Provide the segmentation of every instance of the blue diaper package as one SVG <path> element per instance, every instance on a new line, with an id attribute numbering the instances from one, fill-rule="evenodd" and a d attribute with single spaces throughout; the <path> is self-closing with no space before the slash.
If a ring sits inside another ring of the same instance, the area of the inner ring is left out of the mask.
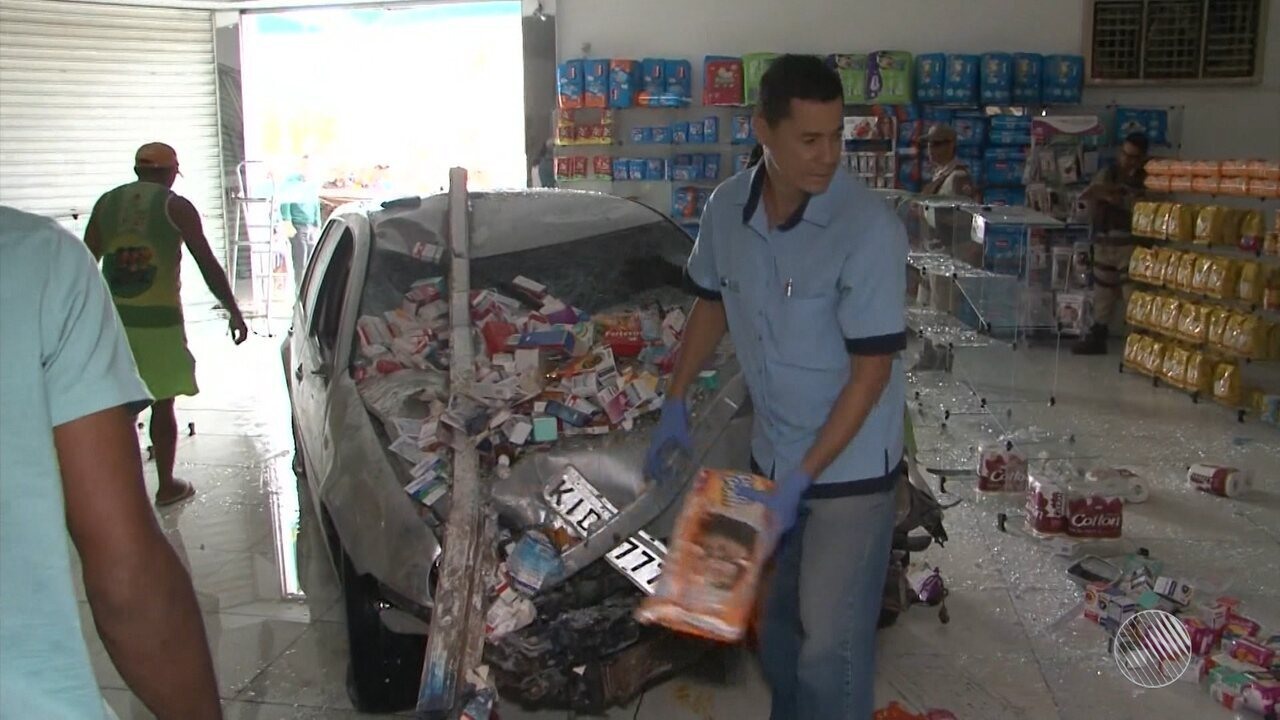
<path id="1" fill-rule="evenodd" d="M 584 61 L 579 59 L 566 61 L 558 66 L 557 71 L 558 102 L 560 108 L 574 109 L 583 107 L 583 99 L 585 90 L 584 75 Z"/>
<path id="2" fill-rule="evenodd" d="M 752 116 L 744 114 L 737 114 L 733 116 L 732 125 L 732 144 L 751 144 L 755 142 L 752 124 Z"/>
<path id="3" fill-rule="evenodd" d="M 898 124 L 898 143 L 899 147 L 914 145 L 919 142 L 923 135 L 924 129 L 924 121 L 918 120 L 904 120 Z"/>
<path id="4" fill-rule="evenodd" d="M 658 126 L 650 128 L 651 134 L 652 142 L 656 144 L 670 144 L 672 140 L 670 128 L 666 126 Z"/>
<path id="5" fill-rule="evenodd" d="M 704 144 L 704 124 L 700 121 L 688 122 L 687 139 L 688 143 L 693 144 Z"/>
<path id="6" fill-rule="evenodd" d="M 984 149 L 979 145 L 959 145 L 956 150 L 956 155 L 963 160 L 972 165 L 975 162 L 982 162 Z"/>
<path id="7" fill-rule="evenodd" d="M 681 182 L 687 182 L 699 179 L 698 174 L 694 166 L 673 161 L 670 167 L 671 173 L 671 180 Z"/>
<path id="8" fill-rule="evenodd" d="M 971 179 L 973 180 L 974 184 L 980 187 L 984 185 L 986 180 L 985 167 L 981 161 L 973 162 L 966 160 L 969 170 Z"/>
<path id="9" fill-rule="evenodd" d="M 683 153 L 674 155 L 671 160 L 671 163 L 675 165 L 680 165 L 691 166 L 693 162 L 691 154 L 685 154 Z"/>
<path id="10" fill-rule="evenodd" d="M 1035 53 L 1015 53 L 1012 57 L 1013 71 L 1011 96 L 1012 102 L 1023 105 L 1035 105 L 1040 104 L 1041 100 L 1043 69 L 1043 56 Z"/>
<path id="11" fill-rule="evenodd" d="M 984 115 L 971 113 L 957 113 L 952 122 L 952 126 L 956 133 L 958 146 L 979 146 L 983 144 L 986 136 L 987 122 Z"/>
<path id="12" fill-rule="evenodd" d="M 618 181 L 625 181 L 630 179 L 630 164 L 627 158 L 618 157 L 613 159 L 612 163 L 613 171 L 613 180 Z"/>
<path id="13" fill-rule="evenodd" d="M 1022 261 L 1026 249 L 1027 233 L 1023 226 L 1015 225 L 995 225 L 987 224 L 983 239 L 984 257 L 984 269 L 989 271 L 1015 275 L 1020 274 Z"/>
<path id="14" fill-rule="evenodd" d="M 976 104 L 978 97 L 978 72 L 980 60 L 978 55 L 956 54 L 947 55 L 946 74 L 944 84 L 944 101 L 951 104 L 960 104 L 965 105 Z"/>
<path id="15" fill-rule="evenodd" d="M 661 104 L 665 106 L 684 106 L 690 102 L 692 91 L 692 67 L 689 60 L 665 60 L 666 79 L 665 96 Z"/>
<path id="16" fill-rule="evenodd" d="M 916 55 L 915 68 L 915 89 L 916 101 L 920 103 L 932 103 L 941 102 L 944 97 L 946 58 L 945 54 L 936 53 Z"/>
<path id="17" fill-rule="evenodd" d="M 993 115 L 988 118 L 989 129 L 993 131 L 1000 130 L 1009 130 L 1030 132 L 1031 123 L 1031 117 L 1023 115 Z"/>
<path id="18" fill-rule="evenodd" d="M 983 104 L 998 105 L 1009 105 L 1012 101 L 1012 82 L 1013 78 L 1012 55 L 1005 53 L 987 53 L 981 56 L 980 89 L 980 99 Z"/>
<path id="19" fill-rule="evenodd" d="M 955 110 L 933 106 L 925 106 L 922 113 L 922 119 L 929 124 L 934 124 L 941 123 L 950 124 L 955 116 Z"/>
<path id="20" fill-rule="evenodd" d="M 677 187 L 673 189 L 672 210 L 673 219 L 686 220 L 696 219 L 700 216 L 699 211 L 698 192 L 696 188 L 688 187 Z"/>
<path id="21" fill-rule="evenodd" d="M 632 129 L 631 134 L 631 140 L 632 144 L 648 144 L 653 142 L 652 128 L 648 127 L 637 127 Z"/>
<path id="22" fill-rule="evenodd" d="M 994 186 L 1011 185 L 1022 185 L 1025 166 L 1025 160 L 985 160 L 984 164 L 985 178 L 987 183 Z"/>
<path id="23" fill-rule="evenodd" d="M 704 141 L 709 144 L 717 144 L 720 142 L 719 137 L 719 118 L 715 116 L 708 116 L 703 122 Z"/>
<path id="24" fill-rule="evenodd" d="M 689 142 L 689 123 L 684 121 L 678 121 L 672 123 L 670 127 L 671 139 L 671 144 L 685 144 Z"/>
<path id="25" fill-rule="evenodd" d="M 1082 56 L 1074 55 L 1048 55 L 1044 59 L 1042 90 L 1042 101 L 1051 104 L 1077 104 L 1081 102 L 1084 68 L 1084 60 Z"/>
<path id="26" fill-rule="evenodd" d="M 738 153 L 734 155 L 734 174 L 740 173 L 746 170 L 748 167 L 750 159 L 750 152 L 746 153 Z"/>
<path id="27" fill-rule="evenodd" d="M 647 164 L 645 159 L 641 158 L 632 158 L 628 160 L 629 174 L 629 179 L 635 181 L 648 179 L 647 174 Z"/>
<path id="28" fill-rule="evenodd" d="M 1026 197 L 1025 188 L 991 187 L 983 190 L 983 203 L 988 205 L 997 206 L 1021 206 L 1026 204 Z"/>
<path id="29" fill-rule="evenodd" d="M 694 179 L 703 179 L 705 172 L 705 156 L 701 154 L 694 154 L 691 159 L 691 164 L 694 171 Z"/>
<path id="30" fill-rule="evenodd" d="M 1134 133 L 1144 134 L 1152 145 L 1162 145 L 1167 143 L 1168 110 L 1153 110 L 1121 107 L 1115 110 L 1115 143 L 1120 143 L 1128 136 Z"/>
<path id="31" fill-rule="evenodd" d="M 662 180 L 666 179 L 666 161 L 661 158 L 650 158 L 646 160 L 645 180 Z"/>
<path id="32" fill-rule="evenodd" d="M 716 180 L 720 179 L 721 156 L 719 153 L 709 153 L 704 156 L 703 173 L 704 178 L 708 180 Z"/>
<path id="33" fill-rule="evenodd" d="M 987 141 L 989 145 L 1016 146 L 1024 147 L 1030 145 L 1031 139 L 1030 128 L 1023 130 L 989 130 L 987 137 Z"/>
<path id="34" fill-rule="evenodd" d="M 608 108 L 610 100 L 609 87 L 610 63 L 609 59 L 586 59 L 584 63 L 584 87 L 583 106 L 589 108 Z"/>
<path id="35" fill-rule="evenodd" d="M 637 93 L 640 69 L 640 64 L 633 60 L 623 59 L 612 59 L 610 63 L 609 92 L 609 107 L 619 109 L 629 108 L 635 106 Z"/>
<path id="36" fill-rule="evenodd" d="M 982 152 L 982 158 L 985 160 L 995 161 L 1008 160 L 1025 161 L 1028 155 L 1028 151 L 1026 147 L 1016 147 L 1012 146 L 1006 147 L 988 146 Z"/>
<path id="37" fill-rule="evenodd" d="M 647 58 L 641 61 L 641 76 L 640 91 L 638 95 L 638 104 L 642 106 L 649 106 L 653 107 L 660 106 L 662 97 L 666 94 L 666 65 L 664 59 Z"/>

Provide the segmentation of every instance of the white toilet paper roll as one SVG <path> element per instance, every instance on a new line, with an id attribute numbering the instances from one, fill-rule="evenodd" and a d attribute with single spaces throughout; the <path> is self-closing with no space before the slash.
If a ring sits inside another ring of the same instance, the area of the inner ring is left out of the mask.
<path id="1" fill-rule="evenodd" d="M 1145 503 L 1150 498 L 1150 491 L 1146 483 L 1139 480 L 1131 480 L 1129 484 L 1129 488 L 1125 498 L 1126 503 L 1135 504 Z"/>

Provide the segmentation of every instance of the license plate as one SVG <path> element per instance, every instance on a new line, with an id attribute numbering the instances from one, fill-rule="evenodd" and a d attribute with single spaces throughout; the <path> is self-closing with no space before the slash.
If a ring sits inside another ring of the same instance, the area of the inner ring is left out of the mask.
<path id="1" fill-rule="evenodd" d="M 619 512 L 574 466 L 568 466 L 557 481 L 547 486 L 543 498 L 581 538 L 588 538 L 605 526 Z M 641 530 L 622 542 L 605 556 L 606 561 L 647 594 L 653 595 L 662 572 L 666 551 L 665 544 Z"/>

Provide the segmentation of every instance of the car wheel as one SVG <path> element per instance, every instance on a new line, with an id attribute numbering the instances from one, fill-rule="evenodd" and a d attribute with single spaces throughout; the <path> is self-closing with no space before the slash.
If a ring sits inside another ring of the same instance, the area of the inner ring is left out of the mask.
<path id="1" fill-rule="evenodd" d="M 358 574 L 344 550 L 341 555 L 343 592 L 347 623 L 350 654 L 348 677 L 348 692 L 355 708 L 361 712 L 378 713 L 394 712 L 412 708 L 416 703 L 426 646 L 426 636 L 398 634 L 386 628 L 379 616 L 383 601 L 376 582 L 371 576 Z"/>

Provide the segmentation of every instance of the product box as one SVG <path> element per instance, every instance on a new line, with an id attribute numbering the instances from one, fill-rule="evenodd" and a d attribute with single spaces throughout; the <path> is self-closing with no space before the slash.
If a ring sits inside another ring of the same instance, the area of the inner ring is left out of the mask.
<path id="1" fill-rule="evenodd" d="M 1093 324 L 1091 297 L 1082 292 L 1065 292 L 1057 294 L 1057 320 L 1063 334 L 1070 336 L 1082 336 Z"/>
<path id="2" fill-rule="evenodd" d="M 755 144 L 755 139 L 752 121 L 752 116 L 748 114 L 735 114 L 732 119 L 732 129 L 731 142 L 734 144 Z"/>
<path id="3" fill-rule="evenodd" d="M 1025 162 L 1028 155 L 1028 149 L 1024 147 L 1006 146 L 991 146 L 983 149 L 982 157 L 984 161 L 1014 161 Z"/>
<path id="4" fill-rule="evenodd" d="M 701 154 L 696 154 L 691 157 L 691 166 L 693 170 L 693 175 L 692 179 L 696 180 L 700 180 L 704 178 L 705 168 L 705 156 Z"/>
<path id="5" fill-rule="evenodd" d="M 773 482 L 761 476 L 725 471 L 704 470 L 699 473 L 678 517 L 670 549 L 657 590 L 653 596 L 643 600 L 635 615 L 640 622 L 659 624 L 675 630 L 723 642 L 736 642 L 744 636 L 755 605 L 757 584 L 768 556 L 768 536 L 772 521 L 763 500 L 772 490 Z"/>
<path id="6" fill-rule="evenodd" d="M 1030 117 L 1025 115 L 1003 115 L 993 115 L 988 118 L 988 126 L 990 131 L 1017 131 L 1030 133 L 1032 122 Z"/>
<path id="7" fill-rule="evenodd" d="M 1031 134 L 1029 130 L 1025 131 L 1009 130 L 990 130 L 987 137 L 987 141 L 990 145 L 997 146 L 1009 146 L 1025 148 L 1031 145 Z"/>
<path id="8" fill-rule="evenodd" d="M 631 134 L 631 143 L 636 145 L 643 144 L 648 144 L 653 142 L 652 128 L 648 127 L 637 127 L 632 129 Z"/>
<path id="9" fill-rule="evenodd" d="M 947 55 L 947 63 L 944 84 L 944 102 L 951 104 L 975 104 L 978 99 L 978 71 L 980 60 L 978 55 L 958 54 Z"/>
<path id="10" fill-rule="evenodd" d="M 986 160 L 984 163 L 985 175 L 987 183 L 993 185 L 1021 185 L 1025 169 L 1025 161 L 1009 160 Z"/>
<path id="11" fill-rule="evenodd" d="M 625 181 L 630 179 L 630 164 L 627 158 L 618 157 L 613 159 L 612 164 L 613 168 L 613 172 L 612 176 L 615 181 Z"/>
<path id="12" fill-rule="evenodd" d="M 743 56 L 743 68 L 744 100 L 746 105 L 756 105 L 759 101 L 759 94 L 760 80 L 769 65 L 778 56 L 773 53 L 752 53 Z"/>
<path id="13" fill-rule="evenodd" d="M 884 105 L 908 104 L 913 101 L 912 83 L 913 69 L 912 56 L 909 52 L 897 51 L 879 51 L 870 54 L 867 59 L 867 83 L 866 102 Z"/>
<path id="14" fill-rule="evenodd" d="M 988 187 L 983 192 L 983 204 L 997 206 L 1022 206 L 1026 204 L 1026 192 L 1024 188 L 994 187 Z"/>
<path id="15" fill-rule="evenodd" d="M 1017 275 L 1022 267 L 1022 259 L 1026 252 L 1027 233 L 1024 227 L 1017 225 L 1001 225 L 985 224 L 983 235 L 980 241 L 983 245 L 984 269 L 994 272 Z"/>
<path id="16" fill-rule="evenodd" d="M 583 107 L 592 108 L 607 108 L 609 104 L 609 89 L 610 61 L 606 59 L 586 59 L 584 63 L 584 84 Z"/>
<path id="17" fill-rule="evenodd" d="M 611 59 L 610 64 L 609 97 L 609 107 L 623 109 L 635 106 L 638 91 L 639 73 L 640 66 L 636 61 L 625 59 Z"/>
<path id="18" fill-rule="evenodd" d="M 703 177 L 708 180 L 719 180 L 721 171 L 721 157 L 720 153 L 709 153 L 704 156 Z"/>
<path id="19" fill-rule="evenodd" d="M 593 156 L 593 175 L 598 178 L 607 178 L 611 179 L 613 175 L 613 159 L 608 156 L 602 155 Z"/>
<path id="20" fill-rule="evenodd" d="M 1042 88 L 1042 101 L 1051 104 L 1077 104 L 1081 102 L 1084 70 L 1084 57 L 1076 55 L 1050 55 L 1044 57 L 1044 64 Z"/>
<path id="21" fill-rule="evenodd" d="M 987 53 L 981 56 L 980 87 L 980 99 L 983 104 L 994 105 L 1007 105 L 1012 102 L 1013 62 L 1012 55 L 1005 53 Z"/>
<path id="22" fill-rule="evenodd" d="M 867 100 L 867 84 L 868 78 L 867 65 L 868 59 L 865 54 L 833 54 L 828 56 L 827 61 L 830 66 L 835 69 L 841 80 L 843 90 L 844 104 L 849 105 L 864 104 Z"/>
<path id="23" fill-rule="evenodd" d="M 629 168 L 629 179 L 633 181 L 640 181 L 650 179 L 662 179 L 660 178 L 649 178 L 647 174 L 647 163 L 645 159 L 641 158 L 632 158 L 628 160 Z"/>
<path id="24" fill-rule="evenodd" d="M 694 121 L 687 124 L 687 141 L 691 144 L 704 144 L 704 126 L 702 122 L 698 121 Z"/>
<path id="25" fill-rule="evenodd" d="M 915 64 L 915 91 L 916 101 L 920 103 L 935 103 L 943 101 L 944 95 L 946 60 L 945 54 L 937 53 L 916 55 Z"/>
<path id="26" fill-rule="evenodd" d="M 736 153 L 733 158 L 734 163 L 733 170 L 734 174 L 735 174 L 745 171 L 748 167 L 750 159 L 750 153 Z"/>
<path id="27" fill-rule="evenodd" d="M 720 140 L 719 129 L 719 118 L 715 116 L 709 116 L 703 120 L 703 138 L 705 143 L 712 144 L 719 144 Z"/>
<path id="28" fill-rule="evenodd" d="M 588 175 L 589 159 L 585 156 L 573 156 L 573 179 L 586 179 Z"/>
<path id="29" fill-rule="evenodd" d="M 672 210 L 672 217 L 677 220 L 693 220 L 700 217 L 698 210 L 697 188 L 689 187 L 677 187 L 673 189 Z"/>
<path id="30" fill-rule="evenodd" d="M 646 160 L 645 180 L 661 180 L 666 179 L 666 161 L 661 158 L 650 158 Z"/>
<path id="31" fill-rule="evenodd" d="M 1014 103 L 1022 105 L 1038 105 L 1041 101 L 1041 94 L 1043 78 L 1043 58 L 1040 54 L 1030 53 L 1015 53 L 1012 58 L 1013 72 L 1011 98 Z"/>
<path id="32" fill-rule="evenodd" d="M 1119 145 L 1129 134 L 1138 133 L 1145 135 L 1152 145 L 1162 145 L 1167 143 L 1168 120 L 1168 110 L 1123 108 L 1116 108 L 1115 115 L 1115 142 Z"/>
<path id="33" fill-rule="evenodd" d="M 672 144 L 685 144 L 689 142 L 689 123 L 685 121 L 677 121 L 672 123 L 670 127 L 671 141 Z"/>
<path id="34" fill-rule="evenodd" d="M 584 72 L 584 60 L 577 59 L 564 62 L 559 65 L 557 71 L 558 104 L 560 108 L 569 109 L 583 108 L 585 87 Z"/>
<path id="35" fill-rule="evenodd" d="M 742 58 L 715 56 L 707 56 L 704 61 L 703 105 L 709 106 L 720 105 L 742 105 L 744 101 L 744 71 Z"/>
<path id="36" fill-rule="evenodd" d="M 650 128 L 651 141 L 655 144 L 670 144 L 672 140 L 671 128 L 667 126 L 657 126 Z"/>

